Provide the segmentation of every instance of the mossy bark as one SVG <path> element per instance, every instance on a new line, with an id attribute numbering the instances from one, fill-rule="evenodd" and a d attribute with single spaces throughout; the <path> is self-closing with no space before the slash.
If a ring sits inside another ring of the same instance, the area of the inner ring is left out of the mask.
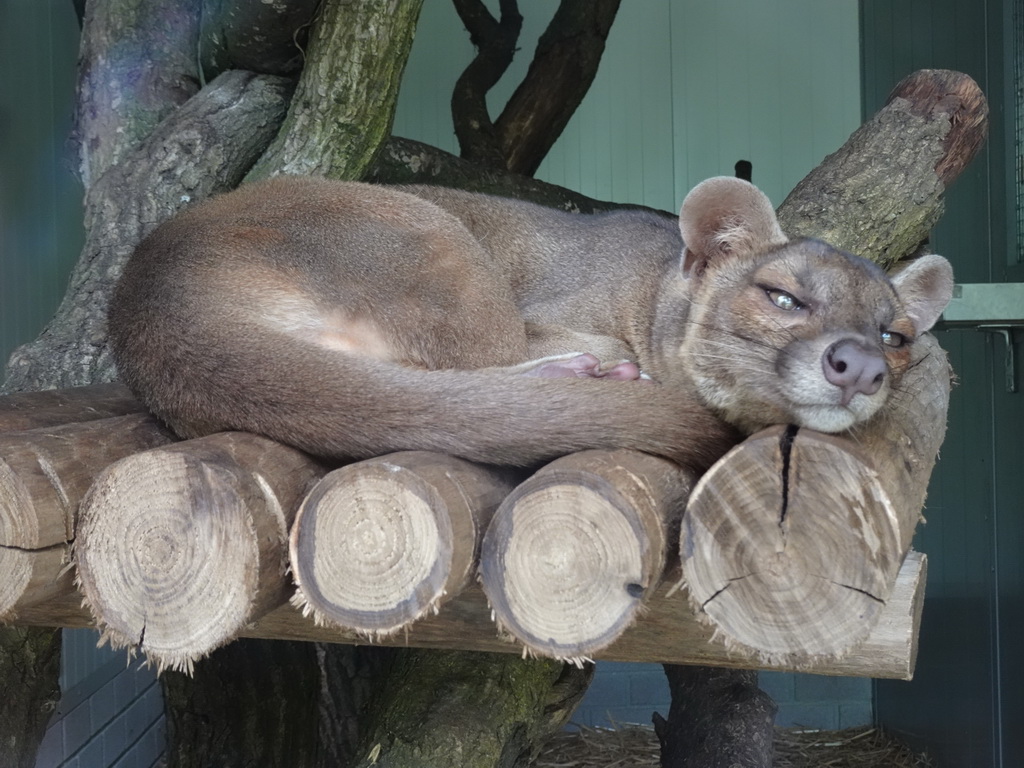
<path id="1" fill-rule="evenodd" d="M 401 77 L 408 56 L 422 0 L 382 3 L 377 0 L 324 0 L 313 27 L 307 59 L 283 127 L 263 157 L 249 173 L 249 181 L 278 173 L 319 175 L 342 179 L 360 179 L 390 134 Z"/>
<path id="2" fill-rule="evenodd" d="M 591 664 L 581 669 L 551 660 L 525 660 L 513 655 L 405 649 L 397 653 L 394 663 L 370 706 L 357 768 L 451 768 L 457 766 L 480 768 L 511 768 L 528 765 L 546 739 L 564 726 L 585 691 L 594 671 Z"/>

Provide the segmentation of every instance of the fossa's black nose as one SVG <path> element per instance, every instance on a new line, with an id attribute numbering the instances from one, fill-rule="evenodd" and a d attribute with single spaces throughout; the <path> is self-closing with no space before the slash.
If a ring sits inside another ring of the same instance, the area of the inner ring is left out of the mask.
<path id="1" fill-rule="evenodd" d="M 866 349 L 858 342 L 852 339 L 843 339 L 830 346 L 823 355 L 822 364 L 825 377 L 828 381 L 842 390 L 841 404 L 847 405 L 857 393 L 872 395 L 879 391 L 884 381 L 887 368 L 883 357 L 878 351 Z"/>

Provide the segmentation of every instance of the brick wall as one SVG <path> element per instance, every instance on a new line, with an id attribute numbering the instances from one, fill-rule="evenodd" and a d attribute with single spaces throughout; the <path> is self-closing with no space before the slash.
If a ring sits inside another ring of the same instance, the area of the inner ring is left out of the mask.
<path id="1" fill-rule="evenodd" d="M 125 653 L 93 648 L 93 653 L 102 663 L 95 665 L 84 676 L 76 674 L 74 651 L 62 659 L 62 697 L 49 725 L 37 756 L 36 768 L 151 768 L 164 751 L 164 712 L 161 689 L 153 669 L 144 667 L 138 660 L 128 664 Z M 95 645 L 95 632 L 75 630 L 84 635 L 65 639 L 70 651 L 87 639 Z"/>

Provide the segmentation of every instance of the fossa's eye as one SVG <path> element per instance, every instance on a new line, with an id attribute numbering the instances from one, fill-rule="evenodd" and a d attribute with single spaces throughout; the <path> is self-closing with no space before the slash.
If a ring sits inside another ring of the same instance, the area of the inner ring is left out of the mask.
<path id="1" fill-rule="evenodd" d="M 884 345 L 895 348 L 899 348 L 903 346 L 907 343 L 907 338 L 902 334 L 893 331 L 883 330 L 881 333 L 881 340 Z"/>
<path id="2" fill-rule="evenodd" d="M 790 294 L 782 290 L 770 288 L 765 288 L 766 294 L 773 304 L 779 308 L 788 311 L 793 311 L 805 308 L 805 305 Z"/>

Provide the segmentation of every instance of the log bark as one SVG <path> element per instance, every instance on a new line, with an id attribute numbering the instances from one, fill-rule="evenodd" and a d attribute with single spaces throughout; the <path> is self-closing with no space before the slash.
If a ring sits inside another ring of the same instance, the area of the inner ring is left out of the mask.
<path id="1" fill-rule="evenodd" d="M 292 76 L 302 68 L 303 52 L 308 47 L 308 33 L 318 6 L 317 0 L 291 0 L 274 3 L 254 3 L 249 0 L 203 0 L 199 34 L 199 52 L 203 78 L 207 81 L 228 70 L 237 69 L 263 74 Z"/>
<path id="2" fill-rule="evenodd" d="M 500 0 L 498 19 L 493 16 L 482 0 L 454 0 L 454 5 L 477 51 L 476 55 L 459 77 L 453 89 L 451 104 L 453 123 L 462 158 L 474 164 L 500 168 L 506 167 L 506 158 L 499 135 L 491 118 L 486 96 L 490 90 L 502 77 L 512 62 L 515 55 L 523 20 L 515 0 Z"/>
<path id="3" fill-rule="evenodd" d="M 647 210 L 674 220 L 674 214 L 639 205 L 621 204 L 597 200 L 559 186 L 492 167 L 482 167 L 439 149 L 413 140 L 393 136 L 388 140 L 363 177 L 366 181 L 383 184 L 423 184 L 441 186 L 525 200 L 546 206 L 579 213 L 594 213 L 599 211 L 628 209 Z"/>
<path id="4" fill-rule="evenodd" d="M 123 385 L 115 383 L 65 389 L 53 389 L 0 397 L 0 433 L 18 430 L 29 430 L 44 427 L 56 426 L 135 413 L 144 413 L 145 409 Z"/>
<path id="5" fill-rule="evenodd" d="M 246 624 L 286 601 L 291 593 L 287 553 L 287 532 L 306 493 L 326 469 L 302 452 L 247 433 L 222 433 L 137 454 L 111 465 L 100 474 L 82 503 L 76 541 L 76 560 L 83 599 L 113 648 L 127 647 L 141 651 L 160 668 L 191 670 L 195 661 L 234 638 Z M 140 511 L 139 498 L 147 501 Z"/>
<path id="6" fill-rule="evenodd" d="M 538 44 L 527 73 L 496 120 L 491 120 L 486 100 L 487 93 L 499 80 L 510 64 L 515 53 L 522 21 L 515 0 L 503 0 L 500 4 L 500 18 L 495 19 L 480 0 L 456 0 L 455 5 L 478 51 L 477 55 L 458 79 L 452 95 L 452 118 L 462 157 L 480 165 L 505 169 L 526 176 L 532 176 L 575 112 L 594 79 L 620 0 L 562 0 Z"/>
<path id="7" fill-rule="evenodd" d="M 257 643 L 253 644 L 235 644 L 219 649 L 209 658 L 199 662 L 192 677 L 178 671 L 166 671 L 161 675 L 168 717 L 168 763 L 179 768 L 188 768 L 265 766 L 269 768 L 306 768 L 320 765 L 318 738 L 317 698 L 308 694 L 320 687 L 315 645 L 294 643 Z M 270 700 L 275 706 L 264 706 Z"/>
<path id="8" fill-rule="evenodd" d="M 319 6 L 317 22 L 312 29 L 308 56 L 282 128 L 246 179 L 251 180 L 281 173 L 318 175 L 341 179 L 360 179 L 390 134 L 399 85 L 411 45 L 422 0 L 383 4 L 374 0 L 326 0 Z M 327 99 L 329 93 L 344 95 Z"/>
<path id="9" fill-rule="evenodd" d="M 325 476 L 303 501 L 291 533 L 291 566 L 298 589 L 293 602 L 316 621 L 347 628 L 372 638 L 397 632 L 428 613 L 435 613 L 475 578 L 481 538 L 494 512 L 521 475 L 515 472 L 479 465 L 453 457 L 425 452 L 402 452 L 348 465 Z"/>
<path id="10" fill-rule="evenodd" d="M 107 171 L 127 159 L 129 153 L 148 137 L 164 118 L 198 92 L 200 79 L 194 52 L 198 47 L 201 0 L 108 0 L 88 3 L 85 10 L 78 78 L 75 136 L 78 146 L 81 178 L 87 191 Z"/>
<path id="11" fill-rule="evenodd" d="M 676 549 L 682 508 L 696 479 L 693 474 L 669 461 L 634 451 L 586 451 L 555 460 L 520 485 L 503 501 L 483 540 L 479 578 L 499 627 L 522 642 L 528 652 L 540 656 L 575 660 L 590 658 L 617 640 L 637 619 L 661 581 L 671 550 Z"/>
<path id="12" fill-rule="evenodd" d="M 562 0 L 548 27 L 540 38 L 526 76 L 510 98 L 497 121 L 499 136 L 506 159 L 506 167 L 513 172 L 532 176 L 575 112 L 595 78 L 609 32 L 621 0 Z"/>
<path id="13" fill-rule="evenodd" d="M 812 236 L 870 259 L 887 269 L 918 250 L 943 212 L 945 190 L 976 155 L 987 137 L 988 104 L 978 85 L 965 74 L 944 70 L 919 70 L 898 83 L 885 106 L 851 136 L 841 149 L 829 156 L 794 188 L 777 212 L 784 232 L 791 236 Z"/>
<path id="14" fill-rule="evenodd" d="M 0 644 L 0 678 L 3 682 L 6 694 L 0 698 L 0 732 L 4 746 L 4 764 L 13 768 L 36 768 L 36 752 L 52 713 L 56 708 L 60 699 L 59 683 L 61 638 L 60 630 L 8 626 L 2 628 L 2 640 Z"/>

